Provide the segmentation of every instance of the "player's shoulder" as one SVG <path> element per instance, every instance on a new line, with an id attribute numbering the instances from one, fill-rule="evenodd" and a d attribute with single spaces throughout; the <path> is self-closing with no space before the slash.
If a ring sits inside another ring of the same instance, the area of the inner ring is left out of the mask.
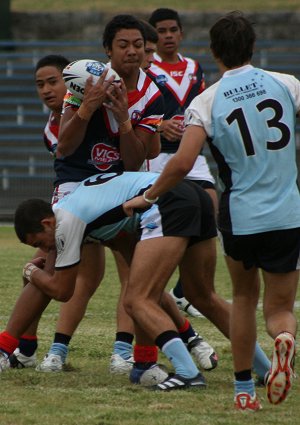
<path id="1" fill-rule="evenodd" d="M 294 76 L 290 74 L 288 74 L 272 71 L 264 70 L 267 74 L 279 81 L 288 86 L 293 85 L 299 86 L 300 85 L 300 81 Z"/>

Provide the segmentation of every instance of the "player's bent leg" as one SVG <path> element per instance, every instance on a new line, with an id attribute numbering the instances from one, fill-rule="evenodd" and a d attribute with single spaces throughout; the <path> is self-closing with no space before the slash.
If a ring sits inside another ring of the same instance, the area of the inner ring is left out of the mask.
<path id="1" fill-rule="evenodd" d="M 187 238 L 167 237 L 158 237 L 141 241 L 137 243 L 131 266 L 129 280 L 125 295 L 124 302 L 126 311 L 153 340 L 162 332 L 166 329 L 175 329 L 174 324 L 168 315 L 164 312 L 160 306 L 160 302 L 162 294 L 168 281 L 182 257 L 186 248 L 187 242 Z"/>
<path id="2" fill-rule="evenodd" d="M 104 247 L 100 244 L 96 243 L 88 243 L 83 245 L 82 252 L 82 257 L 77 276 L 74 293 L 69 301 L 61 304 L 54 340 L 49 351 L 44 357 L 43 361 L 37 366 L 36 370 L 40 372 L 61 372 L 65 363 L 68 352 L 68 346 L 72 336 L 84 316 L 89 301 L 101 282 L 104 273 L 105 259 Z"/>
<path id="3" fill-rule="evenodd" d="M 187 238 L 175 237 L 159 237 L 142 241 L 137 244 L 132 262 L 128 286 L 125 296 L 125 308 L 135 321 L 148 336 L 161 350 L 171 362 L 175 370 L 175 374 L 178 379 L 195 379 L 201 376 L 202 388 L 206 385 L 204 379 L 195 364 L 186 347 L 180 337 L 173 322 L 168 314 L 161 308 L 160 303 L 162 293 L 170 277 L 183 256 L 187 246 Z M 187 381 L 185 385 L 178 384 L 183 388 L 188 388 Z M 176 389 L 179 387 L 175 384 L 171 389 Z"/>

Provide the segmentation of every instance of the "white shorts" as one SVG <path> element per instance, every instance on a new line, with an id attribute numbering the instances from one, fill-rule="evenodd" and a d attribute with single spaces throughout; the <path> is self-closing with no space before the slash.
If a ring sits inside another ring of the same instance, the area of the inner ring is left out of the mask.
<path id="1" fill-rule="evenodd" d="M 56 186 L 53 192 L 51 203 L 52 206 L 65 196 L 71 193 L 77 188 L 80 183 L 81 182 L 69 182 L 61 184 L 57 186 Z"/>
<path id="2" fill-rule="evenodd" d="M 203 180 L 208 181 L 215 184 L 215 180 L 211 173 L 206 159 L 204 155 L 199 155 L 196 160 L 194 165 L 192 169 L 185 178 L 192 180 Z M 161 173 L 167 163 L 174 154 L 168 153 L 161 153 L 154 159 L 149 161 L 149 171 L 154 172 Z"/>

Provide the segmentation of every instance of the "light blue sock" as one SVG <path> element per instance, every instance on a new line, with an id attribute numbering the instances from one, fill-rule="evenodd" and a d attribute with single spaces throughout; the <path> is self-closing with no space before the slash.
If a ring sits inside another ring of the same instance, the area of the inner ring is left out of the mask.
<path id="1" fill-rule="evenodd" d="M 132 344 L 126 342 L 120 341 L 116 341 L 114 344 L 114 348 L 113 353 L 116 354 L 120 355 L 123 359 L 127 360 L 128 359 L 132 356 Z"/>
<path id="2" fill-rule="evenodd" d="M 60 343 L 53 343 L 51 346 L 51 347 L 48 354 L 53 354 L 58 355 L 62 358 L 62 362 L 65 363 L 68 352 L 68 346 L 64 344 Z"/>
<path id="3" fill-rule="evenodd" d="M 188 378 L 193 378 L 198 375 L 199 372 L 191 356 L 182 340 L 179 338 L 174 338 L 169 341 L 162 346 L 162 351 L 167 357 L 172 364 L 175 370 L 175 373 L 183 377 Z"/>
<path id="4" fill-rule="evenodd" d="M 251 397 L 254 396 L 255 392 L 255 386 L 254 381 L 252 378 L 251 380 L 245 381 L 239 381 L 235 380 L 234 383 L 235 391 L 235 395 L 237 395 L 239 393 L 247 393 L 251 395 Z"/>
<path id="5" fill-rule="evenodd" d="M 264 378 L 266 373 L 270 370 L 271 366 L 271 362 L 269 358 L 266 355 L 258 343 L 256 341 L 254 358 L 253 365 L 253 369 L 258 376 L 263 379 Z"/>

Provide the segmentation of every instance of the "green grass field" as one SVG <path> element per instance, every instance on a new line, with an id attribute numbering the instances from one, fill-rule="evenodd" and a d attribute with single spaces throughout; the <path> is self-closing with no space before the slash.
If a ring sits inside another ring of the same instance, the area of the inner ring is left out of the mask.
<path id="1" fill-rule="evenodd" d="M 245 11 L 269 11 L 282 10 L 291 11 L 300 10 L 300 5 L 299 0 L 266 0 L 263 2 L 259 0 L 241 0 L 237 2 L 234 0 L 219 0 L 213 2 L 209 0 L 188 0 L 183 3 L 181 0 L 165 0 L 163 3 L 159 0 L 152 0 L 145 2 L 138 0 L 131 0 L 124 2 L 117 0 L 87 0 L 83 1 L 79 0 L 45 0 L 41 1 L 35 0 L 11 0 L 11 6 L 13 11 L 63 11 L 90 10 L 100 10 L 104 12 L 118 13 L 123 12 L 141 12 L 150 11 L 158 7 L 170 7 L 182 11 L 228 11 L 238 9 Z"/>
<path id="2" fill-rule="evenodd" d="M 179 425 L 238 425 L 242 424 L 285 425 L 296 425 L 300 423 L 300 387 L 297 379 L 289 397 L 283 405 L 273 406 L 268 404 L 263 389 L 257 389 L 263 404 L 263 410 L 256 414 L 242 414 L 232 410 L 232 362 L 229 342 L 205 319 L 192 319 L 193 325 L 215 348 L 219 356 L 219 367 L 213 371 L 205 373 L 209 387 L 203 391 L 172 392 L 167 394 L 155 393 L 143 388 L 130 384 L 126 376 L 111 376 L 108 371 L 109 360 L 114 339 L 115 327 L 115 308 L 119 289 L 118 280 L 112 258 L 108 250 L 105 277 L 100 287 L 92 299 L 85 317 L 72 340 L 68 359 L 70 371 L 58 374 L 41 374 L 32 369 L 5 371 L 0 377 L 1 386 L 0 399 L 0 425 Z M 34 254 L 32 249 L 19 243 L 11 227 L 0 227 L 0 329 L 4 328 L 21 286 L 21 274 L 23 265 Z M 40 361 L 52 342 L 58 311 L 58 303 L 52 302 L 42 317 L 39 330 L 39 345 L 38 356 Z M 216 289 L 227 299 L 231 298 L 230 283 L 222 256 L 219 255 L 216 277 Z M 272 340 L 265 334 L 261 309 L 258 309 L 258 325 L 259 342 L 270 356 L 272 349 Z M 168 362 L 161 356 L 160 361 L 170 366 Z"/>

